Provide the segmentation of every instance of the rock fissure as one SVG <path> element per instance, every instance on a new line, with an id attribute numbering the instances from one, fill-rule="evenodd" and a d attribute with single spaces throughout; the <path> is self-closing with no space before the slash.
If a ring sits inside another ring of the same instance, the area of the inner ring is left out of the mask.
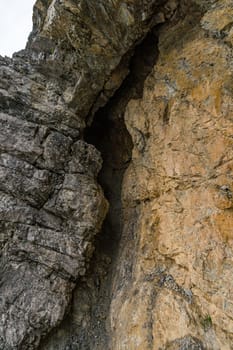
<path id="1" fill-rule="evenodd" d="M 174 350 L 202 349 L 211 350 L 232 350 L 232 240 L 232 117 L 232 19 L 233 9 L 231 1 L 172 0 L 96 1 L 37 0 L 34 9 L 33 29 L 26 50 L 16 53 L 12 59 L 0 58 L 0 227 L 0 350 L 68 350 L 113 349 Z"/>
<path id="2" fill-rule="evenodd" d="M 124 115 L 127 102 L 133 97 L 139 98 L 142 94 L 143 85 L 157 58 L 157 45 L 156 28 L 154 28 L 136 48 L 129 67 L 129 73 L 122 85 L 106 105 L 97 111 L 90 126 L 85 130 L 85 140 L 96 147 L 101 153 L 103 160 L 103 165 L 97 180 L 103 189 L 109 204 L 109 210 L 101 231 L 96 240 L 94 257 L 91 262 L 89 272 L 77 287 L 74 293 L 70 314 L 63 324 L 42 343 L 41 349 L 61 349 L 67 347 L 81 349 L 111 349 L 111 340 L 109 320 L 109 310 L 111 299 L 111 286 L 113 282 L 114 271 L 116 268 L 119 245 L 122 233 L 123 211 L 121 200 L 122 181 L 125 172 L 131 160 L 132 141 L 124 122 Z M 80 308 L 82 303 L 87 303 L 87 308 L 91 315 L 88 322 L 88 312 L 80 315 L 85 326 L 81 326 L 75 322 L 75 310 Z M 82 300 L 79 296 L 83 289 L 88 290 L 89 298 Z"/>

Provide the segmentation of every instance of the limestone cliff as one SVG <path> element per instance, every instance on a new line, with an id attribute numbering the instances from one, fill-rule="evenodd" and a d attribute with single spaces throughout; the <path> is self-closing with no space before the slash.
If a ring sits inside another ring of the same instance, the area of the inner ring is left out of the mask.
<path id="1" fill-rule="evenodd" d="M 34 6 L 33 27 L 26 49 L 9 58 L 0 58 L 0 226 L 0 350 L 45 350 L 125 350 L 233 350 L 233 229 L 233 95 L 232 91 L 233 75 L 233 4 L 231 0 L 104 0 L 38 0 Z"/>

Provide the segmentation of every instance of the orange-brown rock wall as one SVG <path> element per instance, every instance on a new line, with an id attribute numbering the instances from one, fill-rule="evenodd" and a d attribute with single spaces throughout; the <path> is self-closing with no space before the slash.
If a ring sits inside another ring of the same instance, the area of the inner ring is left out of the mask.
<path id="1" fill-rule="evenodd" d="M 124 176 L 122 191 L 122 198 L 124 210 L 124 229 L 120 252 L 118 271 L 115 278 L 114 293 L 110 313 L 112 334 L 112 349 L 131 350 L 191 349 L 228 350 L 233 349 L 233 284 L 232 280 L 233 268 L 233 159 L 232 32 L 232 21 L 233 5 L 231 1 L 216 1 L 206 5 L 205 10 L 197 4 L 191 6 L 187 4 L 180 8 L 180 14 L 185 13 L 183 19 L 174 18 L 169 24 L 162 27 L 159 32 L 159 56 L 153 70 L 145 82 L 142 98 L 131 100 L 126 109 L 125 122 L 134 144 L 132 160 Z M 122 286 L 118 281 L 122 279 L 127 280 Z"/>

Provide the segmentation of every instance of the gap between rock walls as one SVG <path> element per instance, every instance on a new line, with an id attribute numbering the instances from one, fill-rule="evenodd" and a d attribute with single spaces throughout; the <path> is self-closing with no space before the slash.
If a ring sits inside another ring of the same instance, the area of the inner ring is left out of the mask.
<path id="1" fill-rule="evenodd" d="M 130 162 L 133 145 L 131 137 L 125 126 L 124 117 L 125 109 L 130 99 L 136 99 L 142 97 L 144 81 L 155 65 L 158 55 L 158 25 L 147 34 L 147 36 L 135 48 L 130 62 L 128 75 L 120 87 L 106 105 L 97 111 L 90 126 L 86 129 L 84 137 L 85 141 L 95 146 L 102 153 L 103 165 L 98 180 L 110 205 L 109 210 L 101 231 L 96 238 L 94 255 L 90 264 L 89 273 L 78 282 L 73 294 L 72 303 L 66 317 L 59 326 L 51 332 L 41 343 L 39 350 L 67 350 L 110 349 L 111 333 L 108 318 L 111 299 L 111 288 L 117 263 L 117 258 L 123 223 L 123 210 L 121 202 L 121 187 L 124 174 Z"/>

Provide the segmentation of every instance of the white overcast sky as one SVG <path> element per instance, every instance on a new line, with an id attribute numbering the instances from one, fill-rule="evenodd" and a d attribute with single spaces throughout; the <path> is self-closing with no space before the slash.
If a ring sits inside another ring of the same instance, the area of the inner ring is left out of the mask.
<path id="1" fill-rule="evenodd" d="M 11 54 L 24 48 L 29 34 L 32 29 L 32 10 L 35 0 L 0 0 L 0 56 L 11 56 Z"/>

